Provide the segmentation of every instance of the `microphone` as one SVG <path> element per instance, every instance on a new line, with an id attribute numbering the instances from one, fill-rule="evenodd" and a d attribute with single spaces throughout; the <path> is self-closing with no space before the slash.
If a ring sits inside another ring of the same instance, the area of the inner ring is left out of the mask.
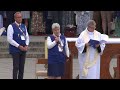
<path id="1" fill-rule="evenodd" d="M 59 36 L 57 35 L 53 36 L 56 38 L 56 37 L 59 38 Z M 61 44 L 59 40 L 57 43 L 57 44 Z"/>

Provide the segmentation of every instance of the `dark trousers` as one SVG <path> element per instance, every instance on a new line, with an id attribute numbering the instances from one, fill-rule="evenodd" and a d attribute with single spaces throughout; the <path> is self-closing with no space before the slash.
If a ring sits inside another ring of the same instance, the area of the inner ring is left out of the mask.
<path id="1" fill-rule="evenodd" d="M 26 54 L 25 52 L 21 53 L 18 53 L 12 54 L 13 62 L 13 79 L 23 79 L 24 69 L 25 60 Z"/>

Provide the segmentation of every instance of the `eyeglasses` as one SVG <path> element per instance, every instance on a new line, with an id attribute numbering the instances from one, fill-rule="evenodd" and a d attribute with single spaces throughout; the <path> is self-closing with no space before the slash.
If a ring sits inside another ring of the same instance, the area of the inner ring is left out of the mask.
<path id="1" fill-rule="evenodd" d="M 94 26 L 88 26 L 88 28 L 93 29 L 97 28 Z"/>
<path id="2" fill-rule="evenodd" d="M 21 17 L 15 17 L 18 18 L 23 18 Z"/>

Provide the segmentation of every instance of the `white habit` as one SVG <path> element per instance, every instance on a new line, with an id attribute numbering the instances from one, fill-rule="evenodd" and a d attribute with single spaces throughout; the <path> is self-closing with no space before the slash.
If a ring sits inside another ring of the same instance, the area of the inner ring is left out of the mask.
<path id="1" fill-rule="evenodd" d="M 89 32 L 86 28 L 80 35 L 77 39 L 76 42 L 76 46 L 78 50 L 78 58 L 80 67 L 79 78 L 80 79 L 99 79 L 100 77 L 100 54 L 101 56 L 105 47 L 105 43 L 101 43 L 100 45 L 101 51 L 102 52 L 97 54 L 98 56 L 96 60 L 96 63 L 92 66 L 89 68 L 88 67 L 88 72 L 86 76 L 83 76 L 83 67 L 85 63 L 85 62 L 87 59 L 86 60 L 87 54 L 86 53 L 88 52 L 83 53 L 83 52 L 85 45 L 85 39 L 84 41 L 85 37 L 85 36 L 84 32 L 85 34 L 85 30 L 87 34 L 86 34 L 89 39 L 93 39 L 96 40 L 101 41 L 102 37 L 101 38 L 102 34 L 95 30 L 94 31 L 94 32 Z M 95 54 L 97 50 L 98 49 L 94 49 L 94 48 L 89 46 L 89 60 L 92 61 L 96 59 L 94 59 L 96 54 Z M 95 38 L 95 34 L 94 33 L 96 33 L 97 36 L 98 34 L 97 38 Z"/>

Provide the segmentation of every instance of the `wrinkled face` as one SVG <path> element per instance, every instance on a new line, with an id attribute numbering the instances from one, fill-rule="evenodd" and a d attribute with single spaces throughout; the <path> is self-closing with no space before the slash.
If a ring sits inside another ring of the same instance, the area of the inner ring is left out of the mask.
<path id="1" fill-rule="evenodd" d="M 56 27 L 52 30 L 53 32 L 56 36 L 59 36 L 60 32 L 60 28 Z"/>
<path id="2" fill-rule="evenodd" d="M 21 22 L 22 24 L 22 17 L 21 13 L 17 13 L 14 18 L 16 22 L 20 24 Z"/>
<path id="3" fill-rule="evenodd" d="M 89 25 L 87 28 L 89 32 L 93 32 L 96 28 L 96 26 L 94 25 Z"/>

